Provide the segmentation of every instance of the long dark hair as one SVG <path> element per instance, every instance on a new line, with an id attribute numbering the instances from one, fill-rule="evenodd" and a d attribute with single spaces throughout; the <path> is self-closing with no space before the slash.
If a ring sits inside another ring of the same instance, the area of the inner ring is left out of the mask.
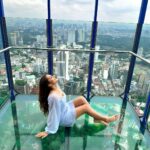
<path id="1" fill-rule="evenodd" d="M 39 99 L 40 107 L 41 111 L 45 114 L 43 115 L 47 115 L 48 113 L 48 100 L 47 99 L 49 94 L 52 89 L 48 86 L 49 82 L 47 78 L 46 77 L 47 74 L 44 74 L 41 78 L 39 82 Z"/>

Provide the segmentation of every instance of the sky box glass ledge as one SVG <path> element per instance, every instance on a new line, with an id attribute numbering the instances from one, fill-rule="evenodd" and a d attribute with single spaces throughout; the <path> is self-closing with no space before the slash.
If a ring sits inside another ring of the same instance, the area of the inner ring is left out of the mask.
<path id="1" fill-rule="evenodd" d="M 0 132 L 3 136 L 0 141 L 0 148 L 7 150 L 16 149 L 27 150 L 57 150 L 61 149 L 65 150 L 84 149 L 112 149 L 116 150 L 121 149 L 121 150 L 136 149 L 141 149 L 148 150 L 150 146 L 149 143 L 149 134 L 146 130 L 144 136 L 140 133 L 139 128 L 139 119 L 135 113 L 130 103 L 128 103 L 126 108 L 125 117 L 122 125 L 120 127 L 120 121 L 118 122 L 112 123 L 107 127 L 97 124 L 98 125 L 93 124 L 92 118 L 85 115 L 78 119 L 75 124 L 72 128 L 68 128 L 60 127 L 58 132 L 54 135 L 50 135 L 46 138 L 42 139 L 37 139 L 35 136 L 36 133 L 43 130 L 45 126 L 46 122 L 46 118 L 40 112 L 38 103 L 36 95 L 18 95 L 13 103 L 8 102 L 1 110 L 0 123 Z M 96 96 L 92 98 L 91 105 L 94 109 L 103 114 L 112 115 L 120 112 L 121 107 L 122 99 L 117 97 L 104 97 Z M 68 95 L 68 99 L 74 98 L 75 96 Z M 121 127 L 122 133 L 118 133 Z"/>
<path id="2" fill-rule="evenodd" d="M 0 0 L 0 132 L 1 136 L 0 141 L 0 149 L 5 150 L 72 150 L 76 149 L 91 150 L 95 150 L 99 149 L 106 150 L 150 150 L 150 86 L 150 55 L 149 50 L 150 28 L 149 24 L 144 24 L 145 17 L 147 8 L 148 0 L 141 0 L 141 7 L 137 24 L 111 23 L 97 22 L 98 6 L 98 0 L 93 1 L 95 5 L 94 10 L 93 22 L 77 21 L 68 21 L 52 20 L 51 13 L 50 0 L 47 0 L 47 17 L 46 21 L 37 19 L 5 18 L 4 11 L 3 0 Z M 79 118 L 76 122 L 74 126 L 70 128 L 60 127 L 58 132 L 43 139 L 39 139 L 35 137 L 36 133 L 44 130 L 46 123 L 46 119 L 40 111 L 38 101 L 38 83 L 40 78 L 44 73 L 55 74 L 59 79 L 59 84 L 61 88 L 67 95 L 67 101 L 71 100 L 79 95 L 83 95 L 95 110 L 105 115 L 121 114 L 120 120 L 110 123 L 108 127 L 101 124 L 94 124 L 92 118 L 86 115 Z"/>
<path id="3" fill-rule="evenodd" d="M 148 130 L 145 130 L 144 134 L 141 133 L 140 128 L 140 115 L 136 109 L 138 101 L 138 96 L 135 102 L 135 93 L 138 91 L 132 87 L 130 94 L 130 101 L 128 101 L 125 109 L 122 107 L 123 101 L 121 97 L 127 77 L 126 73 L 119 75 L 122 76 L 122 83 L 118 84 L 114 76 L 106 78 L 107 74 L 103 73 L 106 68 L 104 61 L 118 61 L 124 65 L 127 69 L 129 66 L 129 56 L 133 54 L 129 52 L 121 51 L 116 52 L 112 51 L 100 51 L 98 50 L 94 53 L 101 53 L 100 55 L 101 61 L 95 59 L 96 70 L 101 70 L 103 71 L 101 79 L 103 75 L 103 81 L 96 79 L 96 71 L 94 71 L 93 78 L 92 95 L 91 93 L 90 104 L 95 110 L 105 115 L 110 115 L 123 113 L 124 115 L 119 121 L 112 123 L 107 127 L 106 127 L 101 124 L 94 124 L 92 118 L 85 115 L 78 119 L 73 127 L 69 128 L 60 127 L 58 132 L 43 139 L 37 139 L 35 136 L 36 133 L 43 130 L 46 124 L 46 119 L 39 109 L 38 99 L 37 95 L 38 91 L 38 81 L 33 89 L 29 88 L 27 83 L 35 82 L 34 81 L 35 76 L 38 80 L 44 72 L 38 73 L 26 76 L 26 80 L 21 79 L 23 75 L 20 72 L 20 79 L 18 80 L 13 79 L 15 84 L 14 85 L 16 92 L 15 100 L 11 102 L 7 100 L 1 108 L 0 113 L 0 133 L 4 136 L 0 140 L 0 148 L 8 150 L 13 149 L 19 149 L 23 150 L 27 148 L 30 150 L 38 149 L 39 150 L 60 150 L 73 150 L 77 148 L 85 150 L 86 149 L 114 149 L 116 150 L 121 149 L 126 150 L 131 149 L 150 149 L 150 134 Z M 83 60 L 86 61 L 84 57 L 80 60 L 79 55 L 85 56 L 89 54 L 90 50 L 85 50 L 85 51 L 70 49 L 71 50 L 63 49 L 59 50 L 53 49 L 30 48 L 12 47 L 2 50 L 4 51 L 10 51 L 10 56 L 12 64 L 13 77 L 22 66 L 14 65 L 20 62 L 29 61 L 31 54 L 33 59 L 32 64 L 41 58 L 43 60 L 47 54 L 47 50 L 52 50 L 53 52 L 54 60 L 56 60 L 56 65 L 54 62 L 54 71 L 60 70 L 64 67 L 63 56 L 65 52 L 69 53 L 71 60 L 74 56 L 78 61 L 77 66 L 84 65 Z M 66 92 L 68 101 L 79 95 L 85 95 L 87 92 L 84 83 L 87 83 L 87 79 L 84 79 L 81 75 L 79 79 L 78 75 L 74 77 L 70 76 L 72 79 L 69 83 L 63 79 L 60 75 L 64 73 L 62 69 L 61 73 L 56 73 L 59 79 L 61 88 Z M 40 61 L 40 64 L 45 64 L 48 60 Z M 83 71 L 85 74 L 88 69 L 83 67 Z M 138 70 L 144 67 L 137 65 Z M 25 58 L 17 57 L 23 54 Z M 17 58 L 17 62 L 13 62 Z M 107 86 L 109 86 L 109 90 L 107 90 Z M 144 65 L 145 69 L 148 67 Z M 118 67 L 118 69 L 123 66 Z M 67 65 L 71 65 L 71 63 Z"/>

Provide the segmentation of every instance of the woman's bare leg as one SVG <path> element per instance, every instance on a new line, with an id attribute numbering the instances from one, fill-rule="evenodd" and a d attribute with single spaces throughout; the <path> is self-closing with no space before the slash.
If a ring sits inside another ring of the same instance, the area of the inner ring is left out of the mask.
<path id="1" fill-rule="evenodd" d="M 99 121 L 99 122 L 103 121 L 104 125 L 105 123 L 108 124 L 109 122 L 116 121 L 119 117 L 119 115 L 115 115 L 110 117 L 104 116 L 98 113 L 88 104 L 84 104 L 84 105 L 79 106 L 75 108 L 76 112 L 76 118 L 77 118 L 86 113 L 95 119 L 93 120 L 97 122 Z"/>
<path id="2" fill-rule="evenodd" d="M 82 96 L 81 96 L 77 97 L 77 98 L 73 100 L 73 103 L 75 107 L 78 107 L 82 105 L 86 104 L 90 105 L 89 104 L 86 99 Z"/>
<path id="3" fill-rule="evenodd" d="M 80 96 L 75 99 L 74 98 L 73 102 L 76 109 L 78 107 L 86 104 L 90 106 L 90 105 L 87 101 L 83 96 Z M 104 125 L 108 125 L 108 123 L 104 121 L 100 120 L 98 120 L 94 119 L 94 122 L 97 123 L 103 123 Z"/>

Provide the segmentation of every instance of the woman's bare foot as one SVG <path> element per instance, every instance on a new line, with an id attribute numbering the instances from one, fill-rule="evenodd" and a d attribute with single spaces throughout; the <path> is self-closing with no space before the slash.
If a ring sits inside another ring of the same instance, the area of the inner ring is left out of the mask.
<path id="1" fill-rule="evenodd" d="M 98 120 L 94 118 L 94 123 L 101 123 L 107 126 L 109 126 L 107 125 L 111 122 L 113 122 L 119 119 L 120 115 L 114 115 L 110 117 L 108 117 L 107 116 L 106 121 L 100 120 Z"/>
<path id="2" fill-rule="evenodd" d="M 100 120 L 98 120 L 94 119 L 94 123 L 101 123 L 107 126 L 108 126 L 108 123 L 104 121 Z"/>
<path id="3" fill-rule="evenodd" d="M 106 122 L 108 123 L 113 122 L 119 119 L 120 115 L 114 115 L 110 117 L 108 117 Z"/>

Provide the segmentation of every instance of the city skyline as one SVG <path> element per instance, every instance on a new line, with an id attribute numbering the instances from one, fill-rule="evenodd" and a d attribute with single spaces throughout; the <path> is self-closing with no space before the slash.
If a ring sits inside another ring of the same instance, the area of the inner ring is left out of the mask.
<path id="1" fill-rule="evenodd" d="M 41 57 L 42 52 L 31 51 L 30 48 L 36 47 L 45 48 L 46 46 L 46 35 L 44 31 L 44 22 L 39 19 L 34 20 L 24 19 L 21 20 L 10 18 L 10 21 L 7 17 L 8 34 L 10 45 L 17 46 L 28 46 L 29 49 L 27 51 L 17 51 L 11 54 L 12 60 L 12 65 L 14 69 L 14 79 L 21 79 L 26 80 L 26 76 L 30 76 L 29 81 L 25 82 L 26 88 L 21 89 L 26 93 L 26 91 L 32 91 L 37 82 L 34 80 L 38 77 L 47 70 L 47 66 L 46 55 Z M 111 55 L 107 55 L 95 54 L 95 63 L 93 75 L 93 85 L 97 94 L 104 95 L 119 95 L 123 90 L 124 86 L 123 86 L 126 79 L 128 66 L 129 64 L 128 56 L 122 55 L 120 59 L 119 54 Z M 66 90 L 70 84 L 75 84 L 71 86 L 75 89 L 81 89 L 74 93 L 78 93 L 82 91 L 82 89 L 86 87 L 88 72 L 87 73 L 88 55 L 83 54 L 81 55 L 75 54 L 77 55 L 67 54 L 62 52 L 60 53 L 54 54 L 54 71 L 59 78 L 63 79 L 61 85 L 66 84 L 66 88 L 62 87 Z M 87 24 L 84 22 L 78 24 L 66 22 L 55 22 L 54 26 L 53 35 L 53 46 L 62 49 L 66 48 L 83 49 L 88 48 L 90 44 L 91 25 Z M 98 42 L 95 49 L 105 48 L 108 50 L 115 50 L 120 49 L 119 45 L 115 41 L 119 39 L 124 43 L 127 49 L 127 40 L 134 35 L 135 30 L 133 25 L 124 25 L 107 23 L 101 25 L 101 32 L 98 32 L 98 39 L 96 40 L 102 39 L 102 41 Z M 138 89 L 137 86 L 139 81 L 145 82 L 145 77 L 140 79 L 135 79 L 135 82 L 133 82 L 133 91 Z M 139 52 L 139 56 L 148 56 L 145 54 L 149 54 L 149 47 L 148 51 L 144 51 L 145 47 L 140 47 Z M 143 37 L 149 39 L 150 35 L 147 31 L 149 27 L 144 30 Z M 136 72 L 136 76 L 140 77 L 143 76 L 140 72 L 140 68 Z M 137 62 L 138 68 L 143 66 L 142 62 Z M 147 93 L 147 89 L 150 87 L 143 87 L 146 89 L 144 93 Z M 143 70 L 145 74 L 150 74 L 145 70 Z M 33 84 L 32 85 L 30 79 L 34 79 Z M 21 57 L 18 60 L 18 54 Z M 16 88 L 20 89 L 20 85 Z M 17 83 L 22 84 L 21 83 L 17 81 Z M 111 36 L 112 42 L 110 39 Z M 39 74 L 39 76 L 36 75 Z"/>
<path id="2" fill-rule="evenodd" d="M 15 45 L 19 44 L 21 47 L 22 43 L 24 45 L 30 45 L 43 48 L 46 47 L 46 26 L 45 21 L 41 19 L 11 18 L 7 18 L 6 21 L 7 22 L 8 36 L 10 43 L 10 45 Z M 134 36 L 135 36 L 136 25 L 134 24 L 118 23 L 99 23 L 99 25 L 97 31 L 97 40 L 96 45 L 101 47 L 100 48 L 100 49 L 111 50 L 132 50 Z M 71 21 L 73 22 L 56 20 L 53 23 L 53 45 L 54 47 L 58 47 L 63 44 L 73 44 L 73 47 L 79 48 L 90 48 L 91 30 L 91 24 L 90 22 L 82 21 L 83 22 Z M 150 30 L 150 25 L 144 25 L 143 28 L 140 42 L 139 47 L 142 51 L 142 55 L 148 59 L 149 59 L 149 55 L 150 51 L 149 47 L 150 33 L 149 28 Z"/>

